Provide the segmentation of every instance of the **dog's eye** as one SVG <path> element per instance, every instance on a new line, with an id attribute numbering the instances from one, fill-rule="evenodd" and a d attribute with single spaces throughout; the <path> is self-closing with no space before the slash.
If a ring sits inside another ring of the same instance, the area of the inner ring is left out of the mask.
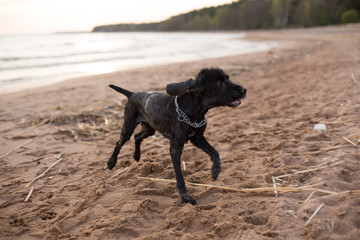
<path id="1" fill-rule="evenodd" d="M 222 80 L 218 80 L 217 82 L 217 86 L 221 86 L 223 83 L 223 81 Z"/>

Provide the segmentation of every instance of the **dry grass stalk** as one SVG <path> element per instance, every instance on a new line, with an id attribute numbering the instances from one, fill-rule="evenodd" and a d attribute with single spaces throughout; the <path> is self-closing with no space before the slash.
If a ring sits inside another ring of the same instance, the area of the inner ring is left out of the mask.
<path id="1" fill-rule="evenodd" d="M 205 184 L 186 182 L 186 184 L 196 186 L 207 187 L 212 188 L 216 188 L 224 190 L 232 191 L 237 192 L 256 192 L 277 191 L 286 191 L 290 192 L 307 191 L 315 191 L 324 193 L 329 194 L 338 194 L 335 192 L 329 191 L 315 188 L 311 188 L 287 187 L 280 187 L 274 188 L 275 187 L 269 188 L 270 187 L 258 188 L 245 188 L 241 189 L 222 186 L 217 185 Z M 140 179 L 155 181 L 165 182 L 176 183 L 176 180 L 166 179 L 157 178 L 141 177 L 138 176 L 137 178 Z"/>
<path id="2" fill-rule="evenodd" d="M 353 155 L 358 156 L 360 156 L 360 153 L 353 153 Z"/>
<path id="3" fill-rule="evenodd" d="M 33 192 L 34 188 L 34 186 L 32 186 L 32 187 L 29 192 L 29 193 L 24 201 L 25 202 L 27 202 L 30 198 Z"/>
<path id="4" fill-rule="evenodd" d="M 332 196 L 339 196 L 349 194 L 360 194 L 360 190 L 349 190 L 345 191 L 331 195 Z M 329 196 L 325 196 L 323 197 L 327 197 Z"/>
<path id="5" fill-rule="evenodd" d="M 31 127 L 25 130 L 19 135 L 16 136 L 20 136 L 24 134 L 30 130 L 33 130 L 38 127 L 44 124 L 49 121 L 53 121 L 52 120 L 51 116 L 50 118 L 43 119 L 41 122 L 35 125 L 34 125 Z"/>
<path id="6" fill-rule="evenodd" d="M 165 145 L 153 142 L 151 142 L 151 144 L 161 147 L 168 147 Z"/>
<path id="7" fill-rule="evenodd" d="M 293 152 L 292 155 L 296 156 L 301 155 L 305 155 L 318 154 L 322 152 L 321 150 L 319 151 L 305 152 L 299 153 Z"/>
<path id="8" fill-rule="evenodd" d="M 182 161 L 183 169 L 183 171 L 186 171 L 186 165 L 185 161 Z"/>
<path id="9" fill-rule="evenodd" d="M 360 135 L 358 134 L 353 134 L 355 135 L 350 135 L 346 137 L 349 139 L 356 138 L 360 138 Z M 334 141 L 340 141 L 344 139 L 341 137 L 340 138 L 336 138 L 332 140 Z"/>
<path id="10" fill-rule="evenodd" d="M 258 123 L 258 124 L 267 128 L 271 128 L 281 130 L 296 132 L 299 132 L 300 130 L 293 129 L 287 128 L 278 127 L 265 124 L 261 123 Z M 262 131 L 261 133 L 263 133 Z"/>
<path id="11" fill-rule="evenodd" d="M 328 122 L 322 122 L 320 123 L 327 124 L 342 124 L 351 122 L 355 121 L 359 121 L 360 119 L 360 118 L 355 118 L 357 119 L 353 119 L 342 121 Z"/>
<path id="12" fill-rule="evenodd" d="M 37 158 L 33 160 L 32 161 L 32 162 L 36 162 L 41 160 L 45 157 L 43 156 Z"/>
<path id="13" fill-rule="evenodd" d="M 356 147 L 358 145 L 356 144 L 346 137 L 342 137 L 344 140 Z"/>
<path id="14" fill-rule="evenodd" d="M 351 77 L 355 85 L 357 82 L 357 80 L 353 72 L 351 75 Z"/>
<path id="15" fill-rule="evenodd" d="M 333 150 L 335 150 L 341 147 L 339 146 L 335 146 L 337 147 L 331 147 L 322 149 L 318 151 L 307 152 L 299 153 L 291 153 L 294 155 L 305 155 L 318 154 L 322 152 L 327 152 Z"/>
<path id="16" fill-rule="evenodd" d="M 280 176 L 276 176 L 275 179 L 278 179 L 291 176 L 293 175 L 307 173 L 309 172 L 321 170 L 326 168 L 338 165 L 344 163 L 344 161 L 340 161 L 338 162 L 327 166 L 323 166 L 311 169 L 299 171 L 293 173 L 281 175 Z"/>
<path id="17" fill-rule="evenodd" d="M 334 162 L 332 161 L 327 161 L 325 162 L 324 162 L 315 166 L 317 169 L 317 167 L 321 167 L 321 166 Z"/>
<path id="18" fill-rule="evenodd" d="M 274 176 L 272 176 L 273 186 L 275 189 L 276 189 L 276 184 Z M 275 196 L 278 197 L 277 191 L 278 190 L 274 190 Z"/>
<path id="19" fill-rule="evenodd" d="M 324 205 L 324 203 L 322 203 L 315 211 L 305 224 L 304 227 L 307 226 L 314 217 L 320 210 Z"/>
<path id="20" fill-rule="evenodd" d="M 116 177 L 127 170 L 129 168 L 127 167 L 123 169 L 118 172 L 109 178 L 106 180 L 108 180 L 112 179 Z"/>
<path id="21" fill-rule="evenodd" d="M 247 133 L 244 135 L 255 135 L 262 134 L 266 134 L 266 132 L 264 131 L 255 131 Z"/>
<path id="22" fill-rule="evenodd" d="M 215 185 L 205 184 L 196 183 L 186 182 L 186 184 L 196 186 L 208 187 L 213 188 L 217 188 L 225 190 L 240 192 L 243 190 L 239 189 L 220 186 Z M 141 179 L 155 181 L 165 182 L 176 183 L 176 180 L 166 179 L 157 178 L 139 177 L 139 176 L 136 178 Z"/>
<path id="23" fill-rule="evenodd" d="M 317 183 L 308 185 L 304 185 L 303 187 L 312 187 L 320 185 L 322 185 L 326 182 L 321 182 Z"/>
<path id="24" fill-rule="evenodd" d="M 0 155 L 0 159 L 1 159 L 8 156 L 15 151 L 20 148 L 34 140 L 35 139 L 31 139 L 27 141 L 16 147 L 5 154 L 1 156 Z"/>
<path id="25" fill-rule="evenodd" d="M 308 191 L 314 191 L 324 193 L 329 195 L 333 195 L 338 193 L 337 192 L 329 191 L 330 190 L 325 190 L 317 188 L 309 187 L 299 187 L 299 190 Z"/>
<path id="26" fill-rule="evenodd" d="M 63 160 L 62 156 L 66 153 L 64 152 L 62 153 L 60 153 L 56 158 L 57 161 L 50 165 L 43 173 L 36 177 L 30 182 L 26 185 L 26 189 L 28 187 L 36 181 L 45 175 L 50 169 Z"/>
<path id="27" fill-rule="evenodd" d="M 316 191 L 313 191 L 307 198 L 303 203 L 304 204 L 306 204 L 314 194 Z"/>
<path id="28" fill-rule="evenodd" d="M 6 135 L 2 137 L 9 140 L 27 139 L 34 138 L 40 136 L 37 134 L 33 134 L 31 135 L 10 135 L 12 136 Z"/>
<path id="29" fill-rule="evenodd" d="M 56 174 L 56 175 L 60 174 L 60 173 L 62 169 L 62 167 L 60 167 Z"/>

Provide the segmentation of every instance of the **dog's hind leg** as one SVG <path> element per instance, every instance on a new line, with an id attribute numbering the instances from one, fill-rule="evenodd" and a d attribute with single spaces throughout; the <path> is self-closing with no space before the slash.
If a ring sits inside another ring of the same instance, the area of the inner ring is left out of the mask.
<path id="1" fill-rule="evenodd" d="M 216 180 L 220 172 L 221 168 L 220 158 L 218 153 L 207 141 L 204 136 L 196 136 L 198 137 L 194 137 L 191 139 L 190 140 L 194 145 L 202 150 L 210 156 L 213 163 L 212 170 L 212 176 L 214 180 Z"/>
<path id="2" fill-rule="evenodd" d="M 135 149 L 134 154 L 133 156 L 134 160 L 139 161 L 140 159 L 141 152 L 140 147 L 142 141 L 146 138 L 150 136 L 154 135 L 155 131 L 148 123 L 143 122 L 141 124 L 142 126 L 142 130 L 138 133 L 135 136 Z"/>
<path id="3" fill-rule="evenodd" d="M 137 121 L 136 121 L 138 114 L 136 108 L 132 106 L 128 103 L 125 107 L 124 122 L 121 133 L 119 142 L 117 141 L 113 152 L 107 163 L 107 167 L 111 170 L 116 164 L 118 155 L 120 151 L 122 146 L 130 139 L 136 127 L 139 122 Z"/>

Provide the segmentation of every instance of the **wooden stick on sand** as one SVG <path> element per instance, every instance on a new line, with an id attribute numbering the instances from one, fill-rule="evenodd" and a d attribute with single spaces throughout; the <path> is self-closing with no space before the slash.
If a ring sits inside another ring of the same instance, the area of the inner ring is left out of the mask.
<path id="1" fill-rule="evenodd" d="M 274 176 L 272 176 L 273 186 L 275 189 L 276 189 L 276 182 Z M 274 190 L 275 196 L 278 197 L 277 191 L 278 190 Z"/>
<path id="2" fill-rule="evenodd" d="M 127 167 L 123 169 L 118 172 L 106 180 L 109 180 L 116 177 L 117 176 L 124 172 L 129 168 Z"/>
<path id="3" fill-rule="evenodd" d="M 315 192 L 314 190 L 307 198 L 303 203 L 304 204 L 306 204 L 314 194 Z"/>
<path id="4" fill-rule="evenodd" d="M 322 203 L 315 211 L 313 214 L 308 220 L 305 224 L 304 226 L 307 226 L 314 217 L 320 210 L 324 205 L 324 203 Z"/>
<path id="5" fill-rule="evenodd" d="M 62 153 L 60 153 L 56 158 L 57 161 L 50 165 L 43 173 L 36 177 L 30 182 L 26 185 L 26 188 L 30 186 L 36 181 L 42 177 L 53 167 L 61 161 L 63 160 L 62 156 L 66 153 L 64 152 Z"/>
<path id="6" fill-rule="evenodd" d="M 298 174 L 306 173 L 314 171 L 316 171 L 330 167 L 338 165 L 344 163 L 344 161 L 340 161 L 338 162 L 337 162 L 327 166 L 323 166 L 311 169 L 304 170 L 295 172 L 294 173 L 286 174 L 274 177 L 276 178 L 274 179 L 278 179 L 282 178 L 287 177 Z"/>
<path id="7" fill-rule="evenodd" d="M 344 140 L 356 147 L 358 145 L 356 144 L 346 137 L 342 137 Z"/>
<path id="8" fill-rule="evenodd" d="M 31 188 L 29 193 L 24 201 L 25 202 L 27 202 L 30 198 L 33 192 L 34 188 L 34 186 L 31 187 L 33 188 Z"/>
<path id="9" fill-rule="evenodd" d="M 336 192 L 309 187 L 280 187 L 273 188 L 275 187 L 254 188 L 242 188 L 242 189 L 216 185 L 206 184 L 194 183 L 190 182 L 186 182 L 186 184 L 196 186 L 207 187 L 212 188 L 216 188 L 229 191 L 238 192 L 258 192 L 275 191 L 279 191 L 281 192 L 286 191 L 290 192 L 307 191 L 313 191 L 320 192 L 331 195 L 336 194 L 338 194 Z M 145 180 L 156 181 L 165 182 L 176 183 L 176 180 L 166 179 L 157 178 L 139 177 L 139 176 L 136 178 Z"/>

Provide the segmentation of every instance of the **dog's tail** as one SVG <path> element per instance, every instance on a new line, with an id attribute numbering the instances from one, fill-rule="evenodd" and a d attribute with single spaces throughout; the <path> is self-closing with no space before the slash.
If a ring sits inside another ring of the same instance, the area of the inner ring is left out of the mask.
<path id="1" fill-rule="evenodd" d="M 110 86 L 109 84 L 109 87 L 115 90 L 120 93 L 124 94 L 127 98 L 130 98 L 134 93 L 125 89 L 119 87 L 111 84 Z"/>

